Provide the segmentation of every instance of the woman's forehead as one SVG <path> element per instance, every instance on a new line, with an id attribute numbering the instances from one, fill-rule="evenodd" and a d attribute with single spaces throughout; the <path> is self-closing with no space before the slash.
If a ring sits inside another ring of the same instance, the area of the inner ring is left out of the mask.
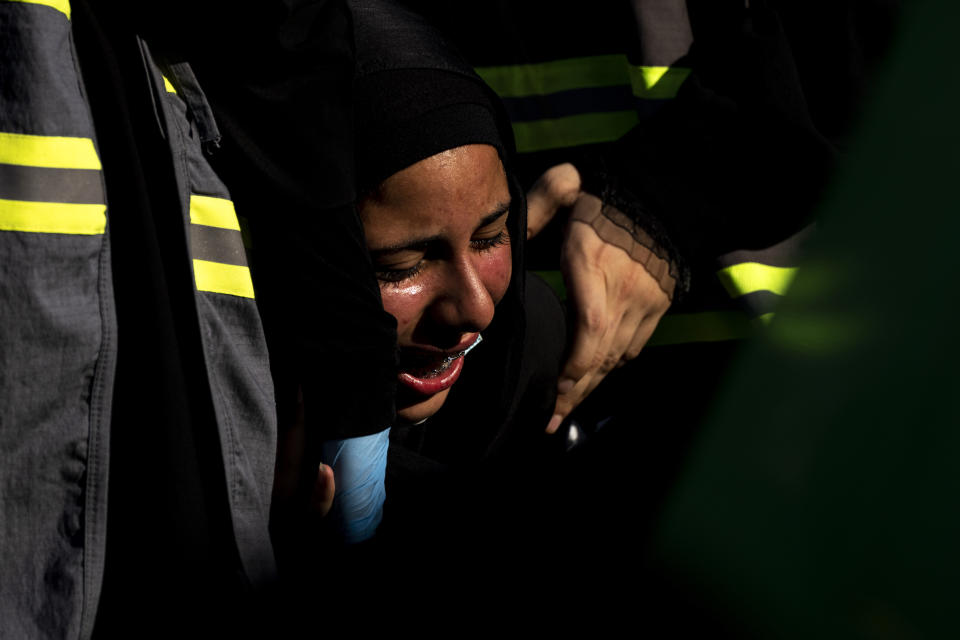
<path id="1" fill-rule="evenodd" d="M 393 175 L 384 182 L 373 196 L 360 203 L 360 214 L 366 227 L 392 228 L 396 234 L 415 236 L 418 231 L 432 230 L 438 231 L 449 226 L 467 226 L 478 223 L 509 203 L 510 197 L 505 173 L 497 151 L 490 145 L 478 144 L 450 149 L 425 159 Z"/>

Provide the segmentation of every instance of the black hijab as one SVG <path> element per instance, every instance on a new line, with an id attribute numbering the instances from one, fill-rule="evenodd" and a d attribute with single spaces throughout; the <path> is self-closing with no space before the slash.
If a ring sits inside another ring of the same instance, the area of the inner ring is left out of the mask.
<path id="1" fill-rule="evenodd" d="M 496 147 L 506 170 L 512 199 L 507 225 L 511 238 L 513 276 L 505 296 L 501 299 L 490 327 L 483 331 L 484 341 L 470 356 L 461 378 L 453 388 L 445 406 L 425 424 L 417 427 L 395 427 L 394 442 L 402 442 L 406 453 L 422 457 L 412 466 L 474 462 L 485 458 L 509 428 L 517 400 L 517 379 L 522 357 L 525 332 L 523 258 L 527 205 L 509 164 L 514 142 L 511 127 L 499 99 L 452 47 L 420 17 L 406 9 L 380 0 L 354 0 L 351 4 L 355 25 L 357 74 L 354 85 L 356 118 L 358 194 L 364 194 L 401 169 L 445 150 L 477 142 Z M 404 456 L 391 450 L 393 460 Z"/>

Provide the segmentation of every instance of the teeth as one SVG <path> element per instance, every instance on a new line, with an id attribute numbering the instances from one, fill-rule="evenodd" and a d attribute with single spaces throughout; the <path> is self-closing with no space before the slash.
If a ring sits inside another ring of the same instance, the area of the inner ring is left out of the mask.
<path id="1" fill-rule="evenodd" d="M 482 335 L 478 334 L 477 339 L 469 346 L 465 349 L 455 354 L 446 356 L 440 366 L 436 371 L 439 372 L 444 370 L 455 360 L 464 356 L 476 347 L 482 340 Z"/>
<path id="2" fill-rule="evenodd" d="M 472 344 L 462 351 L 447 356 L 443 359 L 438 367 L 422 375 L 422 377 L 433 377 L 443 372 L 456 360 L 464 356 L 476 347 L 482 341 L 482 337 L 479 333 L 476 340 Z"/>
<path id="3" fill-rule="evenodd" d="M 460 357 L 468 353 L 477 346 L 479 345 L 482 340 L 482 335 L 478 334 L 476 340 L 471 345 L 461 352 Z"/>
<path id="4" fill-rule="evenodd" d="M 465 349 L 461 351 L 456 354 L 447 356 L 444 360 L 443 367 L 444 368 L 449 365 L 450 362 L 464 356 L 476 347 L 482 340 L 482 336 L 478 333 L 477 339 L 469 346 Z"/>

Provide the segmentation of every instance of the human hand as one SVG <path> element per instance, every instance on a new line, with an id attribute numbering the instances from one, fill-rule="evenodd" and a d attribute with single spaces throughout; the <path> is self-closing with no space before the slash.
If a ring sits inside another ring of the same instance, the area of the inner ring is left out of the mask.
<path id="1" fill-rule="evenodd" d="M 527 193 L 527 226 L 526 235 L 528 240 L 538 234 L 552 219 L 559 210 L 573 206 L 580 194 L 581 186 L 581 178 L 576 168 L 571 163 L 564 163 L 550 168 L 542 174 Z"/>
<path id="2" fill-rule="evenodd" d="M 594 219 L 603 205 L 599 198 L 581 191 L 581 176 L 573 164 L 565 163 L 550 168 L 538 179 L 528 193 L 527 239 L 531 238 L 547 225 L 559 210 L 572 207 L 571 219 L 566 228 L 562 251 L 561 265 L 569 299 L 574 311 L 574 322 L 569 352 L 558 382 L 558 395 L 553 416 L 547 426 L 547 433 L 555 433 L 563 420 L 584 400 L 612 369 L 636 357 L 649 338 L 671 301 L 651 272 L 661 273 L 668 267 L 653 253 L 646 258 L 650 270 L 617 246 L 604 241 L 591 225 L 581 221 Z"/>
<path id="3" fill-rule="evenodd" d="M 644 265 L 632 258 L 625 250 L 602 239 L 591 225 L 580 220 L 592 220 L 603 205 L 598 198 L 588 193 L 580 193 L 575 201 L 562 246 L 561 267 L 574 316 L 569 352 L 558 383 L 558 395 L 553 416 L 547 426 L 547 433 L 555 433 L 562 422 L 596 387 L 614 367 L 624 364 L 637 356 L 671 303 L 671 299 Z M 650 253 L 647 259 L 649 267 L 659 267 L 655 263 L 665 261 Z"/>
<path id="4" fill-rule="evenodd" d="M 335 481 L 333 468 L 320 462 L 310 498 L 309 509 L 311 513 L 322 518 L 326 516 L 331 510 L 335 493 Z"/>

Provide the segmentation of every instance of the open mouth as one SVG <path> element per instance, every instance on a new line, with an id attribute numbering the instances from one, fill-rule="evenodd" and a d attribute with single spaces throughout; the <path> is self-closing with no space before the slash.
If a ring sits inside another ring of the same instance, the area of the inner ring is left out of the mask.
<path id="1" fill-rule="evenodd" d="M 462 369 L 464 356 L 479 344 L 483 339 L 478 333 L 475 339 L 465 347 L 456 351 L 436 353 L 402 353 L 401 357 L 399 381 L 404 385 L 424 395 L 431 395 L 448 388 L 456 381 Z"/>
<path id="2" fill-rule="evenodd" d="M 478 345 L 482 340 L 482 336 L 477 334 L 476 339 L 468 346 L 461 350 L 444 354 L 422 354 L 401 354 L 400 370 L 420 378 L 429 378 L 438 376 L 449 369 L 455 361 L 463 357 Z"/>

